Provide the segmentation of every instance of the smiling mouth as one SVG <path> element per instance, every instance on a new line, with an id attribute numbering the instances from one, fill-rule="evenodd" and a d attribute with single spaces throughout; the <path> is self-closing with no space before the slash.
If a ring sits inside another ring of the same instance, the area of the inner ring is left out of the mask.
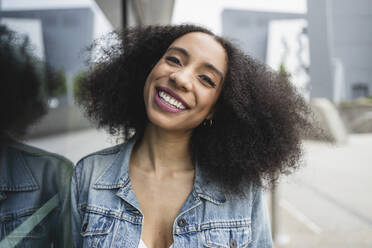
<path id="1" fill-rule="evenodd" d="M 173 109 L 178 110 L 177 112 L 189 109 L 188 105 L 185 103 L 183 99 L 174 92 L 168 88 L 159 86 L 160 87 L 155 87 L 156 91 L 157 98 L 164 104 L 161 104 L 172 108 Z"/>
<path id="2" fill-rule="evenodd" d="M 164 91 L 160 90 L 157 90 L 157 93 L 161 100 L 162 100 L 167 104 L 171 106 L 181 110 L 185 110 L 186 108 L 182 103 L 171 96 Z"/>

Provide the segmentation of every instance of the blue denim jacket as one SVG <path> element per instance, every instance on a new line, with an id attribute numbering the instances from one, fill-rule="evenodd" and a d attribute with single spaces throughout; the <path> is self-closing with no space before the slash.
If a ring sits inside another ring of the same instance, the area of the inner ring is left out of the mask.
<path id="1" fill-rule="evenodd" d="M 73 241 L 75 247 L 87 247 L 114 248 L 118 247 L 137 248 L 140 240 L 143 217 L 140 207 L 130 183 L 129 173 L 129 164 L 130 156 L 135 140 L 133 139 L 124 144 L 119 145 L 88 155 L 78 162 L 72 177 L 71 192 L 72 202 L 72 219 Z M 206 247 L 250 247 L 265 248 L 272 247 L 271 233 L 267 211 L 263 197 L 262 189 L 252 187 L 245 198 L 240 198 L 224 195 L 215 186 L 206 183 L 201 176 L 198 166 L 195 166 L 195 176 L 193 188 L 175 220 L 173 226 L 173 239 L 175 248 Z"/>
<path id="2" fill-rule="evenodd" d="M 71 247 L 71 224 L 68 217 L 70 214 L 70 183 L 73 167 L 71 162 L 64 158 L 55 154 L 49 153 L 36 148 L 12 141 L 8 141 L 7 143 L 0 146 L 0 247 L 5 247 L 9 248 L 14 247 Z"/>

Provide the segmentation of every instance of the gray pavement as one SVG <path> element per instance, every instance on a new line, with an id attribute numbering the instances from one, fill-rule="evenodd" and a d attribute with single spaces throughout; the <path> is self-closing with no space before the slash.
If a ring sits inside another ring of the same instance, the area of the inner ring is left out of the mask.
<path id="1" fill-rule="evenodd" d="M 350 135 L 348 143 L 344 145 L 336 146 L 325 143 L 310 141 L 304 141 L 305 154 L 303 159 L 304 167 L 294 174 L 283 178 L 278 188 L 278 204 L 277 208 L 278 218 L 278 227 L 276 243 L 277 248 L 355 248 L 372 248 L 372 134 L 364 134 L 362 135 Z M 115 144 L 121 141 L 111 137 L 104 132 L 91 129 L 44 138 L 31 140 L 27 143 L 65 156 L 74 162 L 85 155 L 95 151 Z"/>
<path id="2" fill-rule="evenodd" d="M 278 218 L 279 226 L 277 242 L 277 248 L 304 247 L 335 247 L 339 248 L 348 247 L 357 248 L 372 247 L 372 143 L 372 133 L 363 135 L 350 135 L 348 143 L 344 145 L 334 146 L 324 143 L 307 141 L 304 145 L 305 150 L 304 167 L 293 175 L 283 179 L 278 191 L 279 197 Z"/>

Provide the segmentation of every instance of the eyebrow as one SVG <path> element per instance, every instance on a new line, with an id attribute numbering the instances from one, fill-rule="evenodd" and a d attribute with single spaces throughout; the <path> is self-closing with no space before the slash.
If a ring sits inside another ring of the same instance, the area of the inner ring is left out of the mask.
<path id="1" fill-rule="evenodd" d="M 223 73 L 217 69 L 214 65 L 207 62 L 206 61 L 203 65 L 212 70 L 221 77 L 221 83 L 224 80 Z M 177 51 L 181 53 L 187 57 L 190 57 L 189 53 L 184 49 L 180 47 L 172 46 L 167 49 L 167 51 L 171 51 L 173 50 Z"/>

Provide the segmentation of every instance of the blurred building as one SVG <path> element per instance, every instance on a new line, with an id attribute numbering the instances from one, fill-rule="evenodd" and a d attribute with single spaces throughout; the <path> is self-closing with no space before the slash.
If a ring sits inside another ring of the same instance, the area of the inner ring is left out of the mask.
<path id="1" fill-rule="evenodd" d="M 233 39 L 238 43 L 245 52 L 264 63 L 265 63 L 267 54 L 267 47 L 269 32 L 269 25 L 271 21 L 276 20 L 298 19 L 305 18 L 305 15 L 301 14 L 291 13 L 269 12 L 259 11 L 239 10 L 231 9 L 225 9 L 222 13 L 222 21 L 223 35 Z"/>
<path id="2" fill-rule="evenodd" d="M 310 94 L 308 74 L 309 60 L 307 42 L 303 42 L 302 36 L 307 36 L 307 26 L 304 14 L 294 13 L 286 13 L 258 11 L 240 10 L 225 9 L 222 13 L 223 27 L 223 35 L 235 40 L 246 53 L 263 63 L 266 63 L 275 70 L 282 69 L 291 75 L 291 80 L 304 97 L 308 99 Z M 291 29 L 292 33 L 286 33 L 280 31 L 287 30 Z M 297 32 L 293 32 L 293 26 Z"/>
<path id="3" fill-rule="evenodd" d="M 372 64 L 370 60 L 372 54 L 372 2 L 368 0 L 310 0 L 308 4 L 308 14 L 300 14 L 227 9 L 223 11 L 222 17 L 223 27 L 223 34 L 239 41 L 243 49 L 249 54 L 264 62 L 266 62 L 269 31 L 271 21 L 301 19 L 307 20 L 308 25 L 307 32 L 310 43 L 310 64 L 309 73 L 311 85 L 311 97 L 325 97 L 338 102 L 372 95 Z"/>
<path id="4" fill-rule="evenodd" d="M 93 39 L 93 24 L 94 18 L 92 10 L 89 8 L 70 8 L 66 9 L 52 9 L 30 10 L 1 11 L 1 17 L 4 18 L 38 20 L 41 22 L 42 36 L 44 48 L 44 59 L 54 70 L 61 70 L 65 73 L 67 81 L 67 94 L 68 102 L 72 104 L 73 103 L 72 94 L 72 78 L 79 72 L 85 70 L 84 56 L 82 56 L 83 52 L 92 41 Z"/>
<path id="5" fill-rule="evenodd" d="M 330 18 L 330 32 L 331 56 L 340 62 L 343 68 L 346 86 L 346 99 L 352 99 L 372 95 L 372 64 L 371 60 L 372 56 L 372 2 L 369 0 L 356 0 L 352 1 L 346 0 L 334 0 L 329 2 L 328 6 Z M 309 11 L 316 11 L 312 6 Z M 314 4 L 310 0 L 309 5 Z"/>
<path id="6" fill-rule="evenodd" d="M 39 55 L 45 62 L 55 70 L 63 74 L 66 80 L 65 85 L 56 89 L 55 94 L 49 101 L 50 110 L 48 114 L 42 118 L 42 120 L 30 128 L 29 136 L 47 135 L 53 133 L 71 130 L 89 126 L 88 121 L 84 119 L 79 111 L 74 105 L 74 77 L 82 71 L 86 70 L 84 51 L 93 42 L 94 14 L 91 8 L 82 8 L 30 9 L 28 10 L 4 10 L 0 12 L 2 22 L 10 28 L 19 33 L 31 37 L 33 36 L 32 32 L 41 36 L 41 42 L 34 44 L 31 38 L 31 45 L 37 47 L 41 45 L 43 49 L 36 49 L 42 51 L 41 56 Z M 32 23 L 32 27 L 26 33 L 23 29 Z M 24 27 L 19 26 L 24 23 Z M 39 26 L 41 28 L 34 28 Z"/>
<path id="7" fill-rule="evenodd" d="M 120 29 L 127 26 L 146 25 L 165 25 L 170 24 L 173 12 L 174 4 L 174 0 L 155 0 L 157 1 L 149 0 L 109 0 L 111 1 L 103 0 L 94 0 L 101 9 L 111 24 L 115 29 Z"/>

